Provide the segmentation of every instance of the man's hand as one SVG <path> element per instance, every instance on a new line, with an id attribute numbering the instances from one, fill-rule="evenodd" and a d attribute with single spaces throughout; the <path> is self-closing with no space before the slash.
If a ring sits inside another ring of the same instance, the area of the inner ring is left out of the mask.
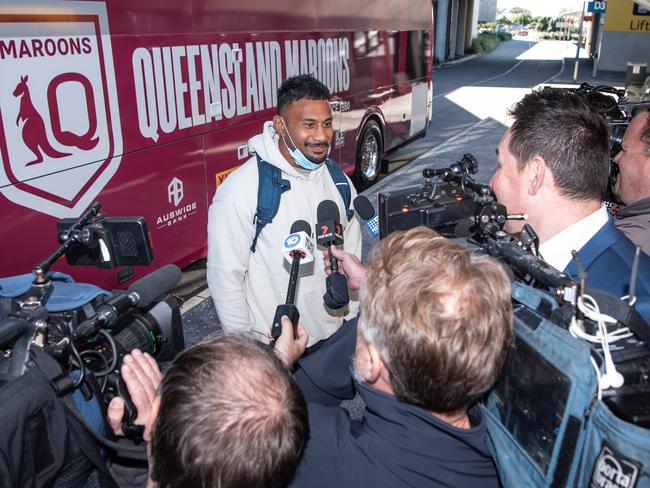
<path id="1" fill-rule="evenodd" d="M 367 269 L 355 255 L 351 254 L 332 246 L 332 253 L 334 257 L 338 259 L 339 271 L 343 273 L 347 278 L 348 288 L 354 290 L 358 290 L 366 279 Z M 326 274 L 331 275 L 329 253 L 329 249 L 323 250 Z"/>
<path id="2" fill-rule="evenodd" d="M 274 351 L 277 357 L 284 363 L 287 368 L 291 368 L 296 361 L 304 354 L 308 340 L 308 335 L 302 324 L 298 323 L 297 330 L 297 339 L 294 338 L 293 326 L 290 320 L 287 316 L 282 316 L 281 320 L 282 330 L 281 334 L 275 342 Z"/>
<path id="3" fill-rule="evenodd" d="M 162 375 L 156 361 L 148 354 L 135 349 L 124 357 L 120 373 L 125 383 L 133 404 L 137 410 L 137 417 L 134 424 L 146 426 L 151 423 L 149 418 L 155 414 L 154 405 L 158 387 L 161 381 Z M 108 422 L 116 436 L 123 435 L 121 424 L 124 413 L 124 400 L 120 397 L 114 397 L 109 404 L 107 412 Z"/>

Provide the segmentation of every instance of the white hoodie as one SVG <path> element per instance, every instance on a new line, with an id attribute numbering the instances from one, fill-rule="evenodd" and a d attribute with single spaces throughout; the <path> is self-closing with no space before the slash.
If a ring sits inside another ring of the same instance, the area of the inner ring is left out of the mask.
<path id="1" fill-rule="evenodd" d="M 327 198 L 337 203 L 344 228 L 344 251 L 361 256 L 361 235 L 359 221 L 354 217 L 348 222 L 343 201 L 324 163 L 314 171 L 295 169 L 278 150 L 278 137 L 271 122 L 266 122 L 262 133 L 249 140 L 249 149 L 282 171 L 282 178 L 289 180 L 291 189 L 282 194 L 279 209 L 272 222 L 265 226 L 258 237 L 255 254 L 249 251 L 255 234 L 254 216 L 257 208 L 258 179 L 257 160 L 255 156 L 229 175 L 225 181 L 218 187 L 209 210 L 207 280 L 221 324 L 226 331 L 252 331 L 256 339 L 266 343 L 277 305 L 285 303 L 289 278 L 290 265 L 281 254 L 283 241 L 295 221 L 303 220 L 314 225 L 317 221 L 317 206 Z M 300 314 L 300 321 L 308 331 L 310 345 L 329 337 L 339 328 L 344 317 L 351 318 L 358 310 L 357 296 L 352 293 L 350 306 L 338 311 L 327 310 L 322 299 L 326 289 L 322 250 L 315 251 L 314 261 L 300 266 L 295 302 Z M 351 181 L 352 201 L 357 194 Z"/>

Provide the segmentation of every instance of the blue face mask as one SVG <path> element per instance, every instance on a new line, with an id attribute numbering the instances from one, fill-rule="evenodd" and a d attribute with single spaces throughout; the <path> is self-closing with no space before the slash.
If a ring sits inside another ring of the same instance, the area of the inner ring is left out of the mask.
<path id="1" fill-rule="evenodd" d="M 285 145 L 291 156 L 298 165 L 303 168 L 307 170 L 312 171 L 316 169 L 320 166 L 320 163 L 315 163 L 308 159 L 297 147 L 293 140 L 282 117 L 281 119 L 286 133 L 290 141 L 294 147 L 292 151 L 287 144 L 285 138 L 282 138 Z M 328 156 L 329 154 L 329 147 L 328 149 Z"/>

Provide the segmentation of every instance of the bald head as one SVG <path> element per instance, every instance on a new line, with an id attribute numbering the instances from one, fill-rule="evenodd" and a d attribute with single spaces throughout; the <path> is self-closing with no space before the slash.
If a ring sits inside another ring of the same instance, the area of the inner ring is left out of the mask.
<path id="1" fill-rule="evenodd" d="M 307 415 L 305 402 L 288 372 L 277 358 L 265 347 L 253 340 L 243 336 L 221 334 L 186 350 L 177 357 L 161 382 L 159 415 L 153 430 L 151 445 L 152 477 L 160 486 L 218 486 L 223 488 L 236 486 L 261 487 L 283 486 L 293 473 L 308 433 Z"/>

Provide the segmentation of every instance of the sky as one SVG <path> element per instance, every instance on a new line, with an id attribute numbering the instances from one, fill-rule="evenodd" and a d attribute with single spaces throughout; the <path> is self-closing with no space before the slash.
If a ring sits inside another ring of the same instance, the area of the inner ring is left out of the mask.
<path id="1" fill-rule="evenodd" d="M 509 9 L 513 7 L 520 7 L 529 10 L 535 16 L 547 16 L 556 17 L 562 8 L 567 8 L 573 10 L 582 10 L 583 0 L 497 0 L 497 9 Z"/>

